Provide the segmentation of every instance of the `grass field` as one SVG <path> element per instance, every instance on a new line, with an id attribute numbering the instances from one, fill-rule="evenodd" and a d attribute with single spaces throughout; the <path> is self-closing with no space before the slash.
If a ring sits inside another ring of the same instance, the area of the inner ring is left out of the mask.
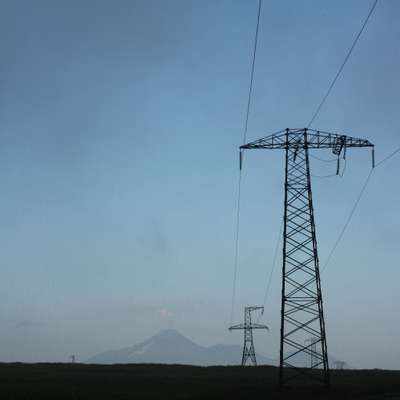
<path id="1" fill-rule="evenodd" d="M 111 365 L 59 364 L 0 364 L 0 400 L 19 399 L 83 399 L 87 400 L 102 399 L 112 400 L 131 399 L 246 399 L 256 396 L 265 399 L 292 399 L 296 398 L 327 399 L 400 399 L 400 371 L 368 370 L 352 370 L 332 371 L 332 389 L 328 392 L 323 390 L 317 385 L 288 388 L 280 392 L 277 385 L 278 369 L 274 367 L 198 367 L 174 365 Z"/>

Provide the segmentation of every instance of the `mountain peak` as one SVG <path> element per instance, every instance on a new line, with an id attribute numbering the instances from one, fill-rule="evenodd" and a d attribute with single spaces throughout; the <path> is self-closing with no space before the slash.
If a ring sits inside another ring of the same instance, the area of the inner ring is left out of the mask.
<path id="1" fill-rule="evenodd" d="M 219 345 L 208 347 L 199 345 L 189 339 L 174 329 L 166 329 L 160 331 L 155 335 L 144 341 L 131 347 L 108 351 L 102 353 L 95 356 L 87 361 L 91 363 L 107 364 L 122 363 L 153 363 L 176 364 L 201 365 L 236 365 L 240 364 L 242 350 L 242 346 L 231 346 Z M 263 364 L 271 363 L 265 358 L 261 356 L 258 363 Z"/>
<path id="2" fill-rule="evenodd" d="M 154 336 L 157 337 L 181 337 L 184 336 L 177 331 L 178 330 L 172 329 L 163 329 L 165 330 L 161 330 Z"/>
<path id="3" fill-rule="evenodd" d="M 160 330 L 157 334 L 153 336 L 144 343 L 147 343 L 152 342 L 166 345 L 170 345 L 172 343 L 176 343 L 178 346 L 178 343 L 194 343 L 189 339 L 183 335 L 178 331 L 174 329 L 163 329 L 165 330 Z"/>

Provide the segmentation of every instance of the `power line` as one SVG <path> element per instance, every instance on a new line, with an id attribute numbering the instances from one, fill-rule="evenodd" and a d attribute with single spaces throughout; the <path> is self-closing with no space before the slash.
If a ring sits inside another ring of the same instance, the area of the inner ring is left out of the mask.
<path id="1" fill-rule="evenodd" d="M 310 174 L 311 177 L 321 179 L 332 178 L 338 176 L 336 173 L 331 173 L 333 174 L 322 175 L 318 175 Z"/>
<path id="2" fill-rule="evenodd" d="M 348 160 L 344 159 L 344 165 L 343 169 L 341 173 L 339 171 L 339 176 L 342 177 L 344 176 L 346 169 L 347 165 L 347 161 Z"/>
<path id="3" fill-rule="evenodd" d="M 380 161 L 381 162 L 379 162 L 374 166 L 376 167 L 380 166 L 382 164 L 387 161 L 395 155 L 400 152 L 400 147 L 398 148 L 391 153 Z"/>
<path id="4" fill-rule="evenodd" d="M 321 272 L 326 268 L 329 263 L 331 259 L 333 254 L 338 246 L 340 242 L 343 237 L 346 230 L 349 225 L 358 205 L 364 193 L 374 170 L 372 168 L 366 180 L 363 185 L 359 194 L 357 197 L 352 209 L 339 235 L 335 243 L 328 256 L 327 260 L 322 268 Z M 387 156 L 382 159 L 382 160 L 375 164 L 375 168 L 377 168 L 397 154 L 400 153 L 400 147 L 392 152 Z"/>
<path id="5" fill-rule="evenodd" d="M 331 259 L 333 254 L 338 246 L 342 238 L 350 223 L 358 205 L 367 187 L 371 177 L 374 170 L 372 169 L 371 169 L 354 204 L 350 213 L 337 239 L 334 244 L 334 245 L 329 254 L 326 262 L 321 270 L 321 272 L 323 272 L 329 263 Z"/>
<path id="6" fill-rule="evenodd" d="M 314 121 L 316 119 L 326 100 L 330 94 L 335 84 L 343 70 L 355 47 L 368 22 L 376 7 L 378 0 L 375 0 L 356 37 L 353 42 L 342 63 L 339 69 L 331 83 L 327 91 L 322 99 L 308 124 L 307 128 L 309 128 Z M 331 259 L 333 254 L 340 242 L 353 216 L 367 186 L 369 182 L 372 175 L 373 169 L 372 169 L 369 174 L 365 182 L 347 219 L 345 224 L 340 233 L 338 238 L 335 243 L 330 253 L 324 266 L 321 271 L 323 271 L 329 263 Z M 320 178 L 329 178 L 334 176 L 334 174 L 323 176 L 314 176 Z M 387 159 L 388 159 L 398 152 L 400 148 L 390 155 Z M 376 165 L 376 166 L 380 165 L 383 161 L 386 161 L 386 158 Z M 320 161 L 331 162 L 330 160 L 326 160 L 320 159 Z M 341 176 L 343 176 L 345 169 L 344 169 Z"/>
<path id="7" fill-rule="evenodd" d="M 371 16 L 379 0 L 375 0 L 363 24 L 338 71 L 312 117 L 307 127 L 309 128 L 318 115 L 334 86 L 352 53 Z M 252 61 L 249 90 L 248 97 L 244 130 L 243 139 L 243 143 L 246 143 L 250 110 L 252 96 L 254 77 L 255 63 L 257 50 L 259 27 L 261 8 L 261 0 L 259 0 L 257 19 Z M 233 291 L 232 295 L 231 314 L 231 321 L 232 323 L 235 302 L 238 261 L 240 217 L 241 183 L 241 167 L 239 173 L 237 210 L 236 219 L 235 250 Z M 371 170 L 359 194 L 348 218 L 339 236 L 334 245 L 322 270 L 326 268 L 333 254 L 340 242 L 346 230 L 349 225 L 359 203 L 364 193 L 372 175 L 373 170 Z M 275 249 L 273 263 L 269 277 L 264 298 L 264 305 L 265 305 L 269 292 L 273 272 L 275 268 L 281 233 L 280 232 Z M 375 165 L 378 166 L 400 152 L 399 148 Z M 313 156 L 312 157 L 323 162 L 333 162 L 337 160 L 326 160 Z M 326 178 L 336 176 L 336 174 L 322 176 L 315 176 L 321 178 Z M 340 176 L 344 175 L 346 164 L 343 170 Z M 242 167 L 242 157 L 240 163 Z M 281 231 L 283 226 L 282 222 Z"/>
<path id="8" fill-rule="evenodd" d="M 282 218 L 282 220 L 279 231 L 277 241 L 275 247 L 272 264 L 271 268 L 267 282 L 266 290 L 265 291 L 263 303 L 263 307 L 265 307 L 269 295 L 272 278 L 276 266 L 278 255 L 279 247 L 282 237 L 283 231 L 284 221 Z M 260 320 L 262 314 L 259 314 L 258 320 Z"/>
<path id="9" fill-rule="evenodd" d="M 338 171 L 338 173 L 334 173 L 325 175 L 318 175 L 310 174 L 312 176 L 310 177 L 322 179 L 328 178 L 332 178 L 338 176 L 342 178 L 344 175 L 346 170 L 347 162 L 345 158 L 344 161 L 344 166 L 342 172 Z M 332 160 L 337 162 L 337 158 L 336 160 Z M 326 161 L 328 161 L 327 159 Z"/>
<path id="10" fill-rule="evenodd" d="M 326 159 L 320 158 L 314 155 L 310 154 L 310 157 L 319 161 L 324 162 L 337 162 L 337 158 L 330 159 Z"/>
<path id="11" fill-rule="evenodd" d="M 242 173 L 242 153 L 240 156 L 240 166 L 238 182 L 238 193 L 236 209 L 236 223 L 235 240 L 234 263 L 234 271 L 232 295 L 231 307 L 230 324 L 232 324 L 235 304 L 238 263 L 239 238 L 240 222 L 241 189 Z M 243 138 L 243 144 L 246 143 L 250 110 L 252 96 L 254 77 L 255 63 L 257 51 L 259 27 L 260 21 L 261 10 L 262 0 L 259 0 L 258 5 L 257 20 L 255 34 L 251 68 L 250 80 L 248 96 L 244 129 Z"/>
<path id="12" fill-rule="evenodd" d="M 344 60 L 335 76 L 328 89 L 317 108 L 307 126 L 308 129 L 316 118 L 334 86 L 341 73 L 349 58 L 358 41 L 366 26 L 379 0 L 375 0 L 361 28 L 351 46 Z"/>
<path id="13" fill-rule="evenodd" d="M 252 61 L 250 81 L 249 91 L 248 96 L 247 109 L 246 113 L 245 126 L 243 140 L 243 144 L 245 144 L 247 138 L 248 124 L 250 109 L 252 95 L 253 87 L 254 76 L 255 64 L 257 49 L 258 40 L 259 26 L 262 0 L 259 0 L 258 7 L 257 21 L 255 35 L 253 52 Z"/>
<path id="14" fill-rule="evenodd" d="M 239 174 L 238 189 L 238 193 L 236 209 L 236 217 L 235 238 L 235 242 L 234 265 L 234 271 L 233 284 L 231 304 L 230 325 L 232 324 L 234 315 L 235 300 L 236 294 L 237 271 L 238 267 L 238 260 L 239 238 L 240 216 L 241 187 L 242 173 L 240 169 Z"/>

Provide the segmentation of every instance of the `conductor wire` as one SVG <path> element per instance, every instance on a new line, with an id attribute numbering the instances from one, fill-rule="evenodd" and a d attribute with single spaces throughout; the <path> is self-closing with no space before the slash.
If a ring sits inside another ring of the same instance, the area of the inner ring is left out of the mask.
<path id="1" fill-rule="evenodd" d="M 231 306 L 230 325 L 232 325 L 234 314 L 236 295 L 237 273 L 238 267 L 239 245 L 240 221 L 241 192 L 242 174 L 242 154 L 240 157 L 240 167 L 238 181 L 238 193 L 236 211 L 235 249 L 234 254 L 234 271 Z M 255 65 L 258 43 L 258 39 L 260 20 L 262 0 L 259 0 L 258 5 L 257 19 L 254 42 L 252 58 L 250 80 L 247 103 L 245 122 L 243 136 L 243 144 L 245 144 L 247 139 L 248 126 L 251 103 L 252 97 L 254 77 Z"/>

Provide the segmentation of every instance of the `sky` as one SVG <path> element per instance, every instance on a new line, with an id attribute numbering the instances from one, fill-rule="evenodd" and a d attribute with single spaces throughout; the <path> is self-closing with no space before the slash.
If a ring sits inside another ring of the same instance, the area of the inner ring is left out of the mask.
<path id="1" fill-rule="evenodd" d="M 0 258 L 0 361 L 66 361 L 72 353 L 80 362 L 102 351 L 133 345 L 171 326 L 200 344 L 242 344 L 241 334 L 228 332 L 232 298 L 235 221 L 238 181 L 238 148 L 242 141 L 258 2 L 254 0 L 138 0 L 132 1 L 78 0 L 1 0 L 0 5 L 0 238 L 2 244 Z M 329 354 L 357 368 L 400 368 L 400 299 L 397 248 L 399 241 L 399 155 L 377 167 L 349 226 L 322 277 Z M 249 142 L 284 128 L 306 126 L 344 58 L 373 2 L 364 0 L 316 1 L 263 0 L 248 136 Z M 395 0 L 381 0 L 335 87 L 312 127 L 368 139 L 375 144 L 377 162 L 400 145 L 398 128 L 400 47 L 400 3 Z M 245 156 L 243 172 L 238 272 L 233 323 L 242 322 L 244 305 L 262 304 L 283 214 L 283 151 L 248 151 Z M 345 176 L 312 180 L 320 259 L 323 265 L 372 166 L 369 149 L 349 150 Z M 271 329 L 255 335 L 256 350 L 270 357 L 278 357 L 280 304 L 280 260 L 275 268 L 262 321 Z M 327 175 L 335 172 L 335 164 L 312 160 L 312 175 Z M 327 150 L 315 155 L 328 159 L 332 157 Z"/>

